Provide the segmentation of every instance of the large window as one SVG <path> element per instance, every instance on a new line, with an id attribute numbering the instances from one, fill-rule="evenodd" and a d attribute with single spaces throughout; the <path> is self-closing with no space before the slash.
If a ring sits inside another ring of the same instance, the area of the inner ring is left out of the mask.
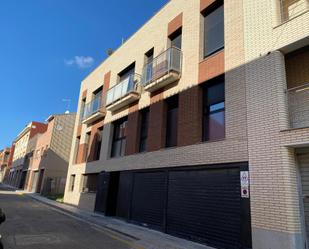
<path id="1" fill-rule="evenodd" d="M 179 29 L 172 34 L 169 38 L 171 43 L 171 47 L 175 47 L 181 49 L 182 45 L 182 30 L 181 28 Z"/>
<path id="2" fill-rule="evenodd" d="M 166 147 L 172 147 L 177 145 L 178 123 L 178 95 L 171 97 L 166 100 L 167 104 L 167 108 L 166 136 Z"/>
<path id="3" fill-rule="evenodd" d="M 76 176 L 77 175 L 73 174 L 70 176 L 70 180 L 69 191 L 72 191 L 70 192 L 74 191 L 75 182 Z"/>
<path id="4" fill-rule="evenodd" d="M 121 82 L 126 79 L 131 75 L 135 73 L 135 62 L 133 63 L 118 74 L 119 80 L 119 82 Z"/>
<path id="5" fill-rule="evenodd" d="M 100 129 L 99 127 L 95 136 L 95 145 L 94 160 L 99 160 L 100 158 L 101 146 L 102 142 L 103 128 L 104 127 L 100 127 Z"/>
<path id="6" fill-rule="evenodd" d="M 140 128 L 140 139 L 139 148 L 139 152 L 143 152 L 146 151 L 147 139 L 148 135 L 149 119 L 149 108 L 147 108 L 141 111 L 141 116 L 140 123 L 141 121 Z"/>
<path id="7" fill-rule="evenodd" d="M 85 174 L 84 176 L 83 174 L 83 179 L 82 192 L 85 193 L 95 193 L 97 190 L 98 180 L 99 174 Z"/>
<path id="8" fill-rule="evenodd" d="M 208 8 L 204 14 L 204 58 L 216 52 L 224 47 L 224 12 L 223 1 L 219 5 L 217 4 Z"/>
<path id="9" fill-rule="evenodd" d="M 120 120 L 119 120 L 114 123 L 114 128 L 113 141 L 112 148 L 111 157 L 120 157 L 125 155 L 126 139 L 127 118 L 125 118 Z"/>
<path id="10" fill-rule="evenodd" d="M 225 98 L 224 81 L 224 77 L 220 77 L 212 82 L 207 83 L 207 84 L 203 90 L 203 139 L 204 141 L 224 139 L 225 135 Z"/>

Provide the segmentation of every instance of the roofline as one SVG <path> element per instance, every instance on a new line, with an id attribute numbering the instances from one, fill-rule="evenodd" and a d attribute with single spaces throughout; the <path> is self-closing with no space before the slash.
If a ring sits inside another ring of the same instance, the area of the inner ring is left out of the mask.
<path id="1" fill-rule="evenodd" d="M 88 74 L 81 82 L 83 85 L 83 83 L 88 77 L 99 69 L 99 67 L 101 67 L 103 63 L 107 61 L 109 58 L 113 56 L 113 54 L 119 50 L 125 44 L 137 33 L 157 15 L 169 4 L 170 4 L 172 0 L 167 0 L 168 2 L 166 3 L 157 11 L 141 26 L 132 34 L 118 47 L 114 50 L 112 55 L 109 56 L 99 63 L 99 65 Z"/>

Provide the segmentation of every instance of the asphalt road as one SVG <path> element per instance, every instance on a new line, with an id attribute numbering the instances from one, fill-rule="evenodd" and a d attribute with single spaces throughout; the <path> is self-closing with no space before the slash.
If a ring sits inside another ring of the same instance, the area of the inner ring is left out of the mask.
<path id="1" fill-rule="evenodd" d="M 0 227 L 0 232 L 3 238 L 4 249 L 54 249 L 117 249 L 134 249 L 129 240 L 91 224 L 59 212 L 50 207 L 31 199 L 31 198 L 5 188 L 4 186 L 0 184 L 0 206 L 5 212 L 7 219 Z"/>

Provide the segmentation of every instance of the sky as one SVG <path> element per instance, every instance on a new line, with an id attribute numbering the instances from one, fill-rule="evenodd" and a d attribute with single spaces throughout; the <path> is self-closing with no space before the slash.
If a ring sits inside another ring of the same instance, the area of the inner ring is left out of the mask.
<path id="1" fill-rule="evenodd" d="M 127 39 L 165 4 L 167 0 L 70 0 L 0 0 L 0 104 L 1 108 L 0 125 L 0 149 L 9 146 L 23 128 L 31 121 L 37 121 L 44 122 L 49 115 L 67 111 L 67 103 L 63 99 L 71 99 L 70 112 L 76 112 L 80 85 L 81 81 L 106 58 L 106 51 L 110 48 L 115 49 L 120 46 L 122 39 Z"/>

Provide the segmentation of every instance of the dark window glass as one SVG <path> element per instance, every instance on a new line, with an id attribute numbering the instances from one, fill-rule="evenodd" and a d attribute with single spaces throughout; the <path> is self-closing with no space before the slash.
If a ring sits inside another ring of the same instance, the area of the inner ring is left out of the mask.
<path id="1" fill-rule="evenodd" d="M 225 137 L 225 99 L 224 84 L 224 80 L 225 79 L 221 78 L 214 83 L 210 83 L 210 85 L 205 87 L 203 91 L 203 139 L 204 141 L 221 139 Z"/>
<path id="2" fill-rule="evenodd" d="M 96 136 L 95 139 L 96 140 L 95 151 L 94 160 L 98 160 L 100 159 L 100 155 L 102 140 L 103 127 L 102 127 L 100 128 L 99 128 L 95 136 Z"/>
<path id="3" fill-rule="evenodd" d="M 114 122 L 114 133 L 113 140 L 111 157 L 120 157 L 125 155 L 126 139 L 126 132 L 127 122 L 127 118 Z"/>
<path id="4" fill-rule="evenodd" d="M 140 138 L 139 151 L 142 152 L 146 151 L 146 147 L 148 134 L 149 120 L 149 109 L 147 108 L 141 112 L 141 117 L 140 134 Z"/>
<path id="5" fill-rule="evenodd" d="M 175 33 L 174 33 L 170 36 L 171 46 L 171 47 L 175 47 L 181 49 L 182 45 L 182 29 L 178 29 L 180 30 L 175 31 Z"/>
<path id="6" fill-rule="evenodd" d="M 223 48 L 224 46 L 224 10 L 223 5 L 221 5 L 214 10 L 210 12 L 206 13 L 205 17 L 204 18 L 204 57 L 206 57 L 215 52 Z"/>
<path id="7" fill-rule="evenodd" d="M 135 73 L 135 62 L 133 63 L 129 66 L 123 70 L 123 71 L 118 74 L 119 78 L 119 82 L 121 82 L 126 79 L 131 75 Z"/>
<path id="8" fill-rule="evenodd" d="M 75 159 L 75 163 L 78 163 L 79 150 L 80 146 L 80 137 L 76 137 L 76 150 Z"/>
<path id="9" fill-rule="evenodd" d="M 177 145 L 178 124 L 178 96 L 174 96 L 168 99 L 167 100 L 167 113 L 166 132 L 166 147 L 172 147 Z"/>
<path id="10" fill-rule="evenodd" d="M 83 120 L 84 116 L 86 101 L 86 99 L 82 99 L 81 105 L 80 118 L 80 122 Z"/>
<path id="11" fill-rule="evenodd" d="M 98 179 L 99 174 L 85 174 L 87 175 L 83 175 L 83 187 L 82 192 L 87 193 L 95 193 L 97 191 Z"/>

